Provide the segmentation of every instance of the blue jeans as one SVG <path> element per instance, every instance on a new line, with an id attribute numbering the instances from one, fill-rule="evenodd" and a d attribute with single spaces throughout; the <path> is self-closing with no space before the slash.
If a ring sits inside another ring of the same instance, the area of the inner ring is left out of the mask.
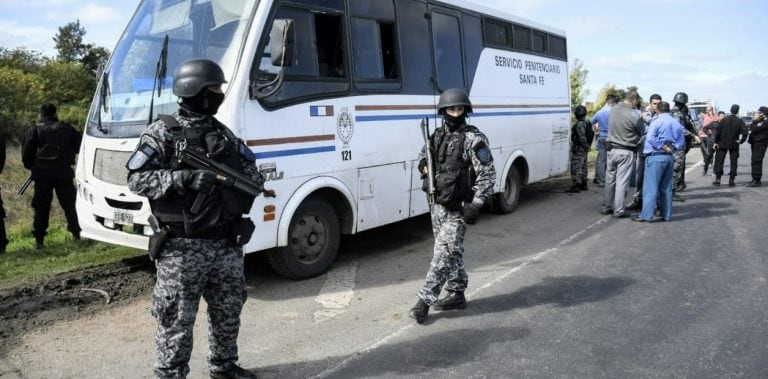
<path id="1" fill-rule="evenodd" d="M 670 154 L 663 154 L 659 155 L 650 155 L 645 158 L 645 168 L 643 186 L 643 206 L 639 217 L 650 222 L 653 218 L 657 201 L 657 197 L 660 198 L 661 213 L 664 220 L 667 221 L 671 220 L 672 210 L 674 160 L 674 156 Z"/>

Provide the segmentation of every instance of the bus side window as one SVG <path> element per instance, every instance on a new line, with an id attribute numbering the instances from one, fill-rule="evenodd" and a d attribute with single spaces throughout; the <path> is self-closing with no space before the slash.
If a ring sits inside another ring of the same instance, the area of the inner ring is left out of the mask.
<path id="1" fill-rule="evenodd" d="M 431 17 L 432 23 L 432 38 L 438 89 L 443 90 L 451 88 L 465 88 L 465 83 L 463 74 L 464 68 L 462 53 L 463 47 L 459 19 L 455 16 L 446 14 L 439 12 L 433 12 Z"/>
<path id="2" fill-rule="evenodd" d="M 342 78 L 346 77 L 346 66 L 344 61 L 342 17 L 335 15 L 328 15 L 319 13 L 315 13 L 315 35 L 317 50 L 318 72 L 318 76 L 323 77 L 327 77 Z"/>
<path id="3" fill-rule="evenodd" d="M 390 23 L 368 19 L 355 18 L 352 20 L 353 50 L 356 79 L 365 80 L 399 79 L 399 73 L 395 51 L 395 28 L 394 23 Z"/>

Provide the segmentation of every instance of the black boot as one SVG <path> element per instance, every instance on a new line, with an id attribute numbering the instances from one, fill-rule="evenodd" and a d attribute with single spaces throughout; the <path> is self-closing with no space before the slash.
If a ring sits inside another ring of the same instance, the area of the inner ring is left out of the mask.
<path id="1" fill-rule="evenodd" d="M 242 368 L 236 365 L 226 371 L 220 372 L 210 372 L 210 378 L 217 379 L 250 379 L 257 378 L 256 374 L 248 370 Z"/>
<path id="2" fill-rule="evenodd" d="M 459 309 L 466 309 L 466 300 L 463 292 L 459 292 L 449 291 L 448 295 L 442 299 L 438 300 L 434 307 L 436 311 L 437 310 L 441 311 Z"/>
<path id="3" fill-rule="evenodd" d="M 761 187 L 761 181 L 756 179 L 745 185 L 748 187 Z"/>
<path id="4" fill-rule="evenodd" d="M 729 179 L 728 186 L 731 187 L 735 187 L 735 176 L 730 176 Z"/>
<path id="5" fill-rule="evenodd" d="M 581 188 L 580 185 L 576 184 L 573 184 L 573 185 L 564 191 L 567 193 L 579 193 Z"/>
<path id="6" fill-rule="evenodd" d="M 415 319 L 417 323 L 422 324 L 426 321 L 429 310 L 429 306 L 420 298 L 419 299 L 412 309 L 410 309 L 409 317 Z"/>
<path id="7" fill-rule="evenodd" d="M 642 208 L 642 200 L 639 198 L 634 198 L 632 203 L 626 206 L 625 209 L 628 210 L 641 210 Z"/>
<path id="8" fill-rule="evenodd" d="M 715 186 L 720 186 L 721 182 L 721 177 L 720 175 L 716 175 L 716 179 L 715 180 L 712 184 Z"/>
<path id="9" fill-rule="evenodd" d="M 36 237 L 36 249 L 38 249 L 39 250 L 44 248 L 44 238 L 42 237 Z"/>
<path id="10" fill-rule="evenodd" d="M 586 180 L 585 181 L 581 183 L 580 188 L 582 191 L 586 191 L 588 190 L 588 186 Z"/>

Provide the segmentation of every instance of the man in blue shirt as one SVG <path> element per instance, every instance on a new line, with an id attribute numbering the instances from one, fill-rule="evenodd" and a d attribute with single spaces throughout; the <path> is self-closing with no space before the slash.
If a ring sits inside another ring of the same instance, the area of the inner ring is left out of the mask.
<path id="1" fill-rule="evenodd" d="M 591 122 L 597 133 L 597 148 L 598 152 L 593 183 L 598 184 L 599 187 L 604 187 L 607 162 L 607 155 L 606 142 L 608 134 L 609 120 L 610 111 L 616 101 L 615 97 L 612 93 L 607 96 L 606 102 L 602 109 L 595 114 L 591 120 Z"/>
<path id="2" fill-rule="evenodd" d="M 685 148 L 684 130 L 682 125 L 670 114 L 670 103 L 661 101 L 657 107 L 659 114 L 651 123 L 647 132 L 643 151 L 646 156 L 643 190 L 643 207 L 640 214 L 632 216 L 632 221 L 647 222 L 652 222 L 658 196 L 661 191 L 661 213 L 664 221 L 670 221 L 672 212 L 674 157 L 674 152 Z"/>

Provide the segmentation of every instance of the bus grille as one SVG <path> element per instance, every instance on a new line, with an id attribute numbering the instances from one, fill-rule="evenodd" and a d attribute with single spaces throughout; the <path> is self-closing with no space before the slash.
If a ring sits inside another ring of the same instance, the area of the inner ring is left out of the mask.
<path id="1" fill-rule="evenodd" d="M 97 178 L 105 182 L 117 185 L 127 185 L 127 176 L 128 172 L 125 166 L 132 153 L 129 151 L 116 151 L 101 149 L 96 149 L 93 171 L 93 175 Z"/>

